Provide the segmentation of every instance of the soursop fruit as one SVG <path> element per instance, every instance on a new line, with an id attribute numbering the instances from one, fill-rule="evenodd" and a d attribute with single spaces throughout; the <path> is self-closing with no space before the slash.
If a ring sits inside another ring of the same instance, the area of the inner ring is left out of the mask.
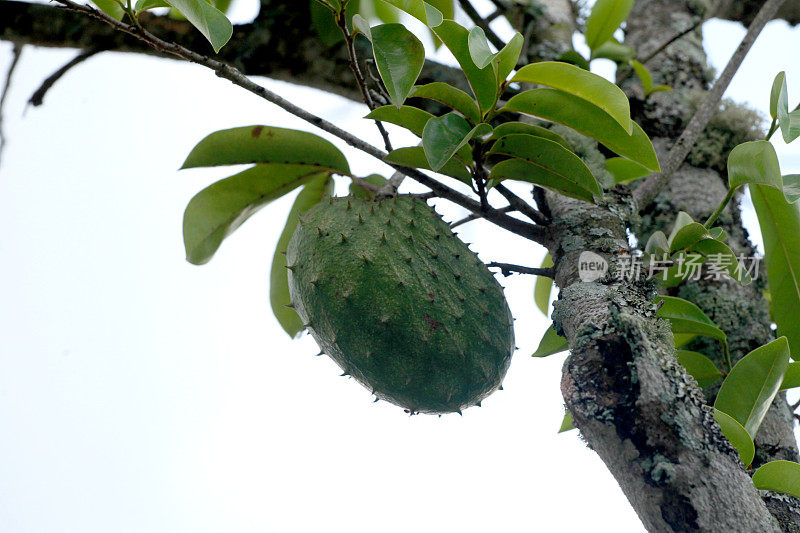
<path id="1" fill-rule="evenodd" d="M 292 304 L 323 351 L 346 372 L 378 396 L 411 412 L 439 413 L 456 412 L 478 403 L 501 385 L 515 347 L 512 319 L 502 288 L 492 274 L 425 201 L 406 195 L 378 201 L 350 197 L 325 200 L 303 214 L 287 249 L 288 278 Z"/>

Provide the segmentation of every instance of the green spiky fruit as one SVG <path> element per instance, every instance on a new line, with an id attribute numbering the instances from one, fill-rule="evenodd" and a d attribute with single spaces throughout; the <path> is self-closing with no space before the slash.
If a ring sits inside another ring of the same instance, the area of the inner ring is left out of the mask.
<path id="1" fill-rule="evenodd" d="M 325 200 L 304 214 L 287 248 L 288 282 L 293 305 L 317 343 L 342 369 L 380 397 L 413 412 L 441 413 L 456 412 L 478 403 L 501 385 L 515 347 L 512 320 L 502 289 L 490 272 L 425 201 L 405 195 L 381 201 L 364 200 L 351 197 Z"/>

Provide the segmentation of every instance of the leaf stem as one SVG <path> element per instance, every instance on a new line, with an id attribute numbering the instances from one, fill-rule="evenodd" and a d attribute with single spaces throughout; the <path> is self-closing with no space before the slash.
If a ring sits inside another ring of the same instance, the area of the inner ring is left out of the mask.
<path id="1" fill-rule="evenodd" d="M 778 128 L 778 119 L 774 118 L 772 122 L 769 130 L 765 138 L 768 142 L 777 130 Z"/>
<path id="2" fill-rule="evenodd" d="M 712 225 L 717 219 L 721 214 L 725 208 L 732 199 L 735 193 L 738 189 L 738 187 L 734 187 L 736 188 L 729 189 L 725 197 L 717 208 L 711 216 L 707 220 L 704 224 L 704 228 L 710 229 Z"/>

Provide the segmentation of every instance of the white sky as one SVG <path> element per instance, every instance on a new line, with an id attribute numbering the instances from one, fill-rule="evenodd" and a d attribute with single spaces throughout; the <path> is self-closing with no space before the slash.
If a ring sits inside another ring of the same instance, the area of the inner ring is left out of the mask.
<path id="1" fill-rule="evenodd" d="M 549 322 L 532 307 L 533 279 L 517 277 L 503 281 L 517 325 L 517 352 L 503 390 L 460 417 L 410 417 L 384 401 L 373 405 L 369 392 L 344 377 L 330 359 L 313 357 L 318 350 L 309 336 L 291 342 L 271 315 L 267 297 L 270 259 L 292 199 L 287 196 L 264 209 L 225 243 L 210 265 L 195 268 L 184 261 L 181 228 L 183 209 L 194 193 L 227 173 L 223 170 L 176 172 L 190 148 L 210 131 L 259 123 L 313 130 L 307 125 L 196 66 L 171 61 L 106 53 L 75 68 L 48 93 L 44 106 L 21 113 L 30 94 L 75 52 L 27 48 L 24 53 L 5 110 L 8 144 L 0 171 L 0 464 L 0 524 L 7 533 L 347 531 L 352 533 L 426 531 L 642 531 L 641 525 L 602 462 L 573 433 L 556 435 L 563 413 L 559 385 L 563 355 L 537 361 L 529 357 Z M 770 85 L 777 70 L 787 70 L 791 96 L 800 98 L 800 67 L 786 51 L 800 48 L 800 32 L 778 22 L 770 24 L 727 94 L 767 112 Z M 375 129 L 362 119 L 364 107 L 308 89 L 262 80 L 269 88 L 379 145 Z M 483 259 L 537 265 L 544 250 L 480 222 L 464 229 L 462 239 L 475 244 Z M 705 27 L 711 63 L 720 70 L 745 31 L 735 24 L 711 21 Z M 356 173 L 384 171 L 382 166 L 335 141 L 347 154 Z M 800 149 L 786 147 L 775 137 L 785 173 L 800 171 Z M 0 42 L 0 71 L 7 69 L 11 46 Z"/>

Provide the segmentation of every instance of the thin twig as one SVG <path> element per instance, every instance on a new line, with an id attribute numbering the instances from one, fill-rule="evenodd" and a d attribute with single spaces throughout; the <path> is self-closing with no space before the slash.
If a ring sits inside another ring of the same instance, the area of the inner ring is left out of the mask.
<path id="1" fill-rule="evenodd" d="M 238 70 L 226 64 L 195 52 L 178 44 L 165 41 L 145 30 L 116 20 L 88 5 L 78 4 L 71 0 L 54 0 L 69 9 L 85 14 L 108 24 L 143 41 L 158 51 L 177 56 L 210 69 L 217 75 L 277 106 L 295 116 L 337 137 L 356 149 L 360 150 L 385 163 L 386 153 L 331 123 L 295 105 L 269 90 L 253 82 Z M 438 197 L 448 200 L 473 212 L 481 212 L 483 217 L 508 231 L 539 243 L 544 242 L 546 231 L 542 228 L 509 216 L 490 207 L 485 212 L 481 211 L 481 205 L 473 199 L 458 192 L 417 170 L 393 164 L 388 164 L 393 168 L 429 188 Z"/>
<path id="2" fill-rule="evenodd" d="M 670 46 L 699 27 L 703 23 L 703 18 L 699 19 L 689 27 L 674 35 L 660 45 L 652 52 L 638 61 L 643 65 L 648 63 Z M 631 67 L 627 67 L 620 75 L 617 80 L 617 84 L 620 85 L 634 75 L 634 71 Z"/>
<path id="3" fill-rule="evenodd" d="M 455 221 L 450 224 L 450 228 L 453 229 L 469 222 L 483 218 L 480 214 L 473 213 L 459 220 Z M 503 208 L 497 209 L 497 211 L 505 213 L 514 211 L 516 210 L 510 205 Z"/>
<path id="4" fill-rule="evenodd" d="M 537 224 L 546 225 L 551 221 L 542 213 L 534 208 L 511 191 L 505 187 L 502 183 L 497 183 L 494 188 L 498 192 L 506 199 L 513 208 L 529 218 Z"/>
<path id="5" fill-rule="evenodd" d="M 474 24 L 482 29 L 491 43 L 495 46 L 498 51 L 502 49 L 506 44 L 491 28 L 487 21 L 482 18 L 472 5 L 469 0 L 458 0 L 461 7 Z"/>
<path id="6" fill-rule="evenodd" d="M 39 88 L 35 91 L 29 99 L 28 103 L 35 107 L 42 105 L 44 97 L 57 81 L 61 78 L 72 68 L 104 50 L 102 49 L 91 49 L 80 53 L 75 57 L 64 65 L 43 81 Z"/>
<path id="7" fill-rule="evenodd" d="M 6 140 L 4 132 L 3 115 L 4 106 L 11 84 L 12 77 L 21 56 L 22 50 L 24 45 L 19 44 L 15 44 L 12 51 L 12 60 L 7 72 L 2 92 L 0 95 L 0 161 L 2 158 L 2 153 L 6 145 Z"/>
<path id="8" fill-rule="evenodd" d="M 667 156 L 662 169 L 661 173 L 650 175 L 634 192 L 634 199 L 640 210 L 644 209 L 658 194 L 668 182 L 674 172 L 679 168 L 702 133 L 716 110 L 722 97 L 730 83 L 756 39 L 768 21 L 772 19 L 785 0 L 767 0 L 760 9 L 739 46 L 729 61 L 723 72 L 712 88 Z"/>
<path id="9" fill-rule="evenodd" d="M 509 276 L 515 273 L 535 275 L 553 278 L 554 274 L 554 270 L 552 267 L 540 268 L 528 267 L 505 263 L 492 262 L 487 265 L 490 268 L 499 268 L 504 276 Z"/>
<path id="10" fill-rule="evenodd" d="M 377 198 L 382 198 L 392 196 L 396 194 L 405 177 L 406 177 L 402 172 L 396 171 L 389 179 L 388 181 L 381 186 L 377 194 Z"/>
<path id="11" fill-rule="evenodd" d="M 374 110 L 376 106 L 368 89 L 363 75 L 359 66 L 354 44 L 354 37 L 347 27 L 347 22 L 343 12 L 334 14 L 337 24 L 341 31 L 346 43 L 349 57 L 350 66 L 360 90 L 363 98 L 370 110 Z M 383 139 L 387 152 L 391 152 L 393 148 L 387 131 L 381 121 L 375 120 L 375 124 Z"/>

